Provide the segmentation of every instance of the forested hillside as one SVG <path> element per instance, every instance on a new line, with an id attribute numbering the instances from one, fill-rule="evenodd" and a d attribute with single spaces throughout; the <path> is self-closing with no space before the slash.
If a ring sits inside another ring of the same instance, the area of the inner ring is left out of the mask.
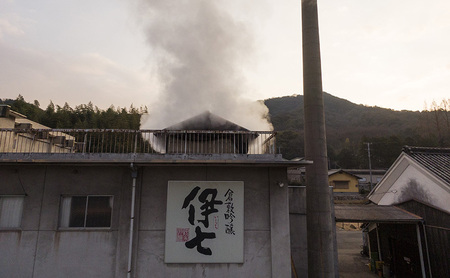
<path id="1" fill-rule="evenodd" d="M 372 168 L 388 168 L 399 155 L 403 145 L 418 146 L 443 147 L 450 147 L 450 100 L 444 100 L 439 104 L 434 103 L 429 111 L 419 112 L 401 111 L 358 105 L 325 93 L 324 98 L 328 152 L 331 168 L 368 168 L 368 162 L 367 147 L 370 142 Z M 139 129 L 141 115 L 147 111 L 146 107 L 135 108 L 131 106 L 130 108 L 111 107 L 105 110 L 99 109 L 91 103 L 78 105 L 74 108 L 70 107 L 67 103 L 63 106 L 55 105 L 51 102 L 45 109 L 41 109 L 38 100 L 31 103 L 26 102 L 20 94 L 16 100 L 6 99 L 0 101 L 1 103 L 10 105 L 13 110 L 25 115 L 32 120 L 53 128 L 78 128 L 125 129 Z M 274 98 L 265 100 L 274 128 L 278 133 L 277 138 L 277 146 L 285 158 L 290 159 L 304 156 L 303 111 L 303 95 Z"/>
<path id="2" fill-rule="evenodd" d="M 442 105 L 434 105 L 430 111 L 421 112 L 403 111 L 397 111 L 376 107 L 370 107 L 355 104 L 343 99 L 324 93 L 324 104 L 326 123 L 328 154 L 330 161 L 330 166 L 334 168 L 368 168 L 367 142 L 370 144 L 372 162 L 373 168 L 388 168 L 400 153 L 402 146 L 406 145 L 450 147 L 449 109 L 444 100 Z M 265 104 L 269 109 L 270 117 L 275 130 L 278 131 L 277 144 L 285 158 L 304 157 L 303 112 L 303 95 L 266 99 Z"/>
<path id="3" fill-rule="evenodd" d="M 52 128 L 67 129 L 139 129 L 140 123 L 140 118 L 143 113 L 147 112 L 146 108 L 134 108 L 132 105 L 129 109 L 117 107 L 112 106 L 106 110 L 102 110 L 95 106 L 91 103 L 78 105 L 74 108 L 70 107 L 66 102 L 64 106 L 54 105 L 51 101 L 44 111 L 40 106 L 39 102 L 36 99 L 33 104 L 27 102 L 20 94 L 15 100 L 8 99 L 0 100 L 0 104 L 6 104 L 11 106 L 11 109 L 24 115 L 31 120 Z"/>

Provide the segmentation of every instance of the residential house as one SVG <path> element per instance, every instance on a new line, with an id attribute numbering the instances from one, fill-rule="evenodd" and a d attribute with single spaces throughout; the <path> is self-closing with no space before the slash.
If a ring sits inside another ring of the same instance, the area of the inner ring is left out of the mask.
<path id="1" fill-rule="evenodd" d="M 360 193 L 365 189 L 367 193 L 370 189 L 370 180 L 372 180 L 372 187 L 376 185 L 381 179 L 386 172 L 386 170 L 382 170 L 378 169 L 374 170 L 364 169 L 334 169 L 329 171 L 329 182 L 331 187 L 333 187 L 333 192 L 354 193 L 358 192 Z M 306 185 L 305 168 L 288 168 L 288 180 L 291 185 Z M 302 159 L 294 159 L 298 161 Z"/>
<path id="2" fill-rule="evenodd" d="M 360 177 L 350 173 L 345 170 L 340 169 L 337 169 L 333 170 L 329 170 L 328 173 L 329 186 L 333 188 L 333 193 L 359 193 L 358 180 L 359 182 Z"/>
<path id="3" fill-rule="evenodd" d="M 368 196 L 370 201 L 380 206 L 395 206 L 417 216 L 421 217 L 423 220 L 415 225 L 399 224 L 372 224 L 367 227 L 377 232 L 372 237 L 377 243 L 373 245 L 381 255 L 379 259 L 390 262 L 397 277 L 448 277 L 450 266 L 450 257 L 447 252 L 450 247 L 450 148 L 431 148 L 406 146 L 400 155 L 381 180 Z"/>

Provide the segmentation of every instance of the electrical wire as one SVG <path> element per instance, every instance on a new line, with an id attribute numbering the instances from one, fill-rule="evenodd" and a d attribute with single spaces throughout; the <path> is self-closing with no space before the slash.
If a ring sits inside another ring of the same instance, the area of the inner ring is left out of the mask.
<path id="1" fill-rule="evenodd" d="M 20 171 L 16 170 L 16 173 L 21 187 L 23 191 L 25 196 L 29 196 L 28 195 L 25 190 L 19 174 L 19 172 Z"/>

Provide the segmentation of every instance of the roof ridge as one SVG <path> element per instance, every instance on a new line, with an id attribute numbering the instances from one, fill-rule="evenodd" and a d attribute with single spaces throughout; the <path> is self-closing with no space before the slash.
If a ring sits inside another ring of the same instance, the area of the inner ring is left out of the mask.
<path id="1" fill-rule="evenodd" d="M 413 146 L 409 146 L 405 145 L 402 150 L 403 151 L 409 154 L 416 153 L 449 153 L 450 155 L 450 148 L 438 147 L 425 147 Z"/>

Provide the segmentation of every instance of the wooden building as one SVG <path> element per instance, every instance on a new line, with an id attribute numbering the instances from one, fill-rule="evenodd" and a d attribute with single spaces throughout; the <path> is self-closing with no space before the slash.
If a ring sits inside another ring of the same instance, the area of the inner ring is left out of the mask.
<path id="1" fill-rule="evenodd" d="M 404 226 L 395 225 L 391 227 L 385 227 L 384 236 L 381 236 L 381 243 L 386 251 L 384 257 L 394 260 L 396 255 L 394 252 L 396 247 L 403 249 L 412 249 L 419 248 L 422 262 L 422 266 L 413 265 L 413 256 L 398 257 L 396 263 L 397 270 L 410 269 L 411 273 L 402 277 L 448 277 L 448 272 L 450 268 L 450 257 L 447 252 L 450 247 L 450 148 L 436 148 L 410 147 L 406 146 L 400 155 L 379 183 L 369 195 L 369 200 L 380 206 L 394 206 L 419 216 L 424 220 L 416 228 L 418 232 L 407 232 Z M 413 244 L 407 237 L 408 234 L 422 238 L 422 246 Z M 393 238 L 393 234 L 397 234 L 397 238 Z M 421 274 L 417 276 L 420 268 Z"/>

